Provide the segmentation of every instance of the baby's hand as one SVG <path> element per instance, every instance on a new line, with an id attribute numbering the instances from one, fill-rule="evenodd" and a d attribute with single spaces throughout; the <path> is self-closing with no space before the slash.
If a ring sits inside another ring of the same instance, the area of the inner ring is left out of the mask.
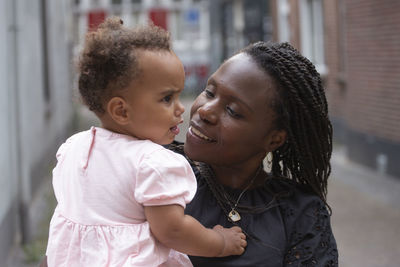
<path id="1" fill-rule="evenodd" d="M 220 225 L 213 226 L 213 230 L 221 234 L 224 240 L 224 247 L 221 253 L 218 257 L 223 257 L 231 255 L 242 255 L 245 250 L 246 245 L 247 247 L 246 237 L 243 233 L 240 227 L 235 226 L 231 228 L 224 228 Z"/>

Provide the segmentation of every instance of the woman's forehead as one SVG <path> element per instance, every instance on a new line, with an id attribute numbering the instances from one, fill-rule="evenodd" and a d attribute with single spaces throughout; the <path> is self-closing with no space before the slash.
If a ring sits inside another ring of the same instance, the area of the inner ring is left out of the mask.
<path id="1" fill-rule="evenodd" d="M 231 90 L 232 93 L 261 94 L 269 94 L 274 85 L 271 77 L 264 71 L 257 64 L 252 58 L 252 57 L 244 53 L 240 53 L 226 60 L 221 66 L 210 78 L 209 83 Z"/>

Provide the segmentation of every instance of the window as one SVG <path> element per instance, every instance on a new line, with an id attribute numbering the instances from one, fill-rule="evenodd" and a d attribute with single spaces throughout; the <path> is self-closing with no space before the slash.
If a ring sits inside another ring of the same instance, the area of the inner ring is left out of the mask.
<path id="1" fill-rule="evenodd" d="M 324 55 L 324 42 L 323 19 L 323 4 L 322 0 L 301 0 L 300 5 L 301 39 L 301 46 L 302 54 L 312 61 L 315 65 L 318 72 L 322 75 L 326 74 L 326 69 Z"/>

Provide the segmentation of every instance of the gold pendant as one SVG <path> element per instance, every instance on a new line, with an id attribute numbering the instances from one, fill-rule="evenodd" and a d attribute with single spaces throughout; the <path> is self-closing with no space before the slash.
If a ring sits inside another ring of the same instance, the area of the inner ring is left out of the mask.
<path id="1" fill-rule="evenodd" d="M 232 209 L 228 215 L 230 219 L 234 222 L 236 222 L 240 220 L 241 218 L 239 213 L 233 209 Z"/>

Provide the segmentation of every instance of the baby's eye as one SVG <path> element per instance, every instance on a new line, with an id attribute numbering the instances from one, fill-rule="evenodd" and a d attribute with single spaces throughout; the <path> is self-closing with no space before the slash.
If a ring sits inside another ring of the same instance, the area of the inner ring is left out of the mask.
<path id="1" fill-rule="evenodd" d="M 166 103 L 170 103 L 172 99 L 172 95 L 168 95 L 164 97 L 163 96 L 162 101 Z"/>
<path id="2" fill-rule="evenodd" d="M 235 118 L 240 118 L 243 117 L 232 108 L 228 106 L 226 106 L 226 109 L 229 115 Z"/>

